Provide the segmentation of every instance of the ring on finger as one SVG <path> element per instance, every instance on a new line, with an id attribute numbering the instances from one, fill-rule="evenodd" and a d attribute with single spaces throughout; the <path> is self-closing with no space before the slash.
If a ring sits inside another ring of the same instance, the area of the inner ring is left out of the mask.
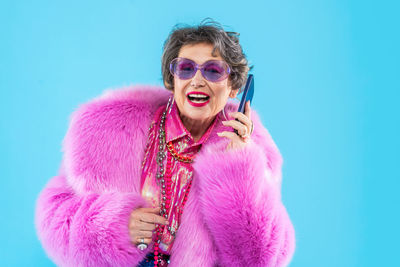
<path id="1" fill-rule="evenodd" d="M 244 131 L 245 133 L 242 135 L 240 135 L 241 139 L 246 142 L 247 140 L 250 136 L 247 131 L 247 126 Z"/>
<path id="2" fill-rule="evenodd" d="M 138 243 L 141 244 L 141 243 L 146 244 L 144 236 L 143 238 L 138 238 Z"/>
<path id="3" fill-rule="evenodd" d="M 137 247 L 139 250 L 143 250 L 147 249 L 148 245 L 145 243 L 144 242 L 144 238 L 140 238 L 140 240 L 139 238 L 140 242 L 137 246 Z"/>
<path id="4" fill-rule="evenodd" d="M 247 131 L 247 127 L 244 128 L 244 133 L 240 135 L 242 137 L 243 139 L 243 137 L 248 135 Z"/>
<path id="5" fill-rule="evenodd" d="M 250 135 L 246 133 L 245 135 L 241 136 L 241 139 L 245 142 L 247 142 L 248 138 L 249 140 Z"/>

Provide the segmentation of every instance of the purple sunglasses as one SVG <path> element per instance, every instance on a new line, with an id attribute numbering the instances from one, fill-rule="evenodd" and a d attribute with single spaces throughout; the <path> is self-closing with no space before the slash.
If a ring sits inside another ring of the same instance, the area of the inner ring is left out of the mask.
<path id="1" fill-rule="evenodd" d="M 200 65 L 190 59 L 178 57 L 172 60 L 170 64 L 170 71 L 172 75 L 176 76 L 180 79 L 185 80 L 189 79 L 195 76 L 196 73 L 199 68 L 204 78 L 209 81 L 214 82 L 222 81 L 228 77 L 230 73 L 230 69 L 229 65 L 225 62 L 221 60 L 211 60 L 204 63 Z"/>

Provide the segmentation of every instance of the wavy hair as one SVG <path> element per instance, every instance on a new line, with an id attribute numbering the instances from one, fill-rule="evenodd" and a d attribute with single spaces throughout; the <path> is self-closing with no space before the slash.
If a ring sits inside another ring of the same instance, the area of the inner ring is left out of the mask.
<path id="1" fill-rule="evenodd" d="M 162 74 L 164 85 L 168 90 L 174 90 L 174 76 L 170 73 L 169 68 L 170 62 L 177 57 L 182 46 L 187 45 L 191 45 L 201 43 L 208 43 L 214 46 L 212 52 L 212 56 L 217 56 L 216 51 L 229 64 L 231 71 L 229 77 L 233 89 L 239 89 L 243 87 L 246 81 L 248 71 L 253 68 L 248 66 L 248 62 L 246 57 L 239 42 L 239 33 L 225 31 L 221 24 L 209 18 L 205 18 L 198 26 L 190 26 L 186 24 L 179 24 L 175 25 L 163 45 L 162 64 Z"/>

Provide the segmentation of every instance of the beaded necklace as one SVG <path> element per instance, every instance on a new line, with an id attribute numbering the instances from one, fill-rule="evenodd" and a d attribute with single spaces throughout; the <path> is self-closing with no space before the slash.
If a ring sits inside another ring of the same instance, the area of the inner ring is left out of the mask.
<path id="1" fill-rule="evenodd" d="M 166 144 L 165 131 L 165 123 L 167 112 L 170 112 L 173 98 L 170 98 L 167 105 L 166 110 L 162 114 L 160 121 L 159 133 L 159 150 L 157 153 L 157 157 L 158 171 L 156 176 L 160 185 L 161 197 L 161 201 L 160 215 L 167 219 L 171 206 L 172 184 L 172 166 L 173 160 L 189 163 L 192 163 L 194 157 L 182 156 L 176 151 L 171 141 Z M 166 225 L 161 225 L 157 224 L 156 228 L 156 232 L 153 237 L 154 241 L 154 266 L 158 266 L 159 260 L 159 245 L 161 242 L 161 237 Z M 179 213 L 179 217 L 182 213 L 192 184 L 190 180 L 187 189 L 184 193 L 184 198 Z M 168 225 L 167 229 L 174 238 L 177 230 Z M 164 173 L 163 159 L 167 158 L 166 168 Z"/>

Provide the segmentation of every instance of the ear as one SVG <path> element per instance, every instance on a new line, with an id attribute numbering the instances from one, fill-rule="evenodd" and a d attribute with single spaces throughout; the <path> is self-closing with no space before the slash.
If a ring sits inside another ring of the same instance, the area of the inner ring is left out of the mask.
<path id="1" fill-rule="evenodd" d="M 238 89 L 234 89 L 233 90 L 232 85 L 230 78 L 228 81 L 228 89 L 230 90 L 229 97 L 231 98 L 235 98 L 237 95 L 239 91 Z"/>

